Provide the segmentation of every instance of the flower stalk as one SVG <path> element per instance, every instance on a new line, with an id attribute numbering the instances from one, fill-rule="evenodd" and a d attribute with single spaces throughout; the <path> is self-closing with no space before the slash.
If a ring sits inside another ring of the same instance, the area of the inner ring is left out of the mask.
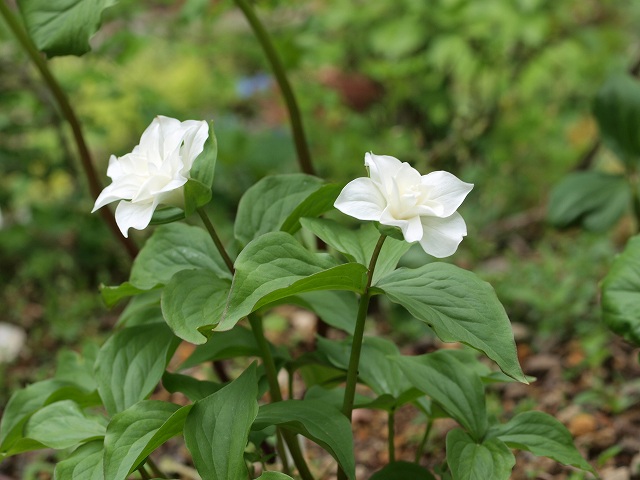
<path id="1" fill-rule="evenodd" d="M 0 2 L 0 13 L 5 20 L 12 32 L 42 76 L 45 83 L 55 100 L 61 114 L 70 126 L 79 156 L 81 165 L 86 177 L 90 193 L 94 199 L 98 198 L 102 188 L 101 183 L 95 170 L 89 149 L 88 149 L 80 123 L 66 95 L 48 67 L 47 63 L 32 41 L 28 34 L 20 24 L 5 2 Z M 121 243 L 131 258 L 135 258 L 140 251 L 133 241 L 122 236 L 111 211 L 105 209 L 100 213 L 111 231 Z"/>
<path id="2" fill-rule="evenodd" d="M 213 225 L 205 211 L 203 207 L 199 207 L 201 208 L 197 208 L 197 212 L 206 228 L 215 245 L 222 257 L 224 262 L 232 275 L 236 272 L 232 261 L 220 239 Z"/>
<path id="3" fill-rule="evenodd" d="M 280 89 L 288 111 L 293 138 L 297 154 L 298 162 L 302 171 L 313 176 L 315 173 L 308 144 L 306 137 L 300 112 L 295 96 L 288 79 L 285 68 L 276 50 L 266 29 L 247 0 L 235 0 L 236 5 L 240 8 L 249 23 L 267 58 Z"/>

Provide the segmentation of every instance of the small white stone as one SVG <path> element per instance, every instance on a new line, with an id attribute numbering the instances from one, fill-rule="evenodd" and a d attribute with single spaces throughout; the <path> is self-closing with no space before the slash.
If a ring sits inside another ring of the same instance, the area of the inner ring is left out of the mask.
<path id="1" fill-rule="evenodd" d="M 19 353 L 22 349 L 26 340 L 26 332 L 21 328 L 11 324 L 0 322 L 0 363 L 9 363 L 16 359 Z"/>

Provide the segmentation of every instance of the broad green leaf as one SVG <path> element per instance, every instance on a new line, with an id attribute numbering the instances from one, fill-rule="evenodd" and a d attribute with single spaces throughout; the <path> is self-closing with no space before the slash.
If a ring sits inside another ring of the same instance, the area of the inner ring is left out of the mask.
<path id="1" fill-rule="evenodd" d="M 334 221 L 314 218 L 305 218 L 300 220 L 304 228 L 309 230 L 321 239 L 344 255 L 348 259 L 368 267 L 375 247 L 380 237 L 380 233 L 372 223 L 366 223 L 357 230 L 350 229 Z M 409 249 L 411 245 L 406 242 L 397 240 L 390 237 L 385 240 L 375 267 L 372 285 L 376 285 L 379 280 L 395 269 L 399 260 Z"/>
<path id="2" fill-rule="evenodd" d="M 214 128 L 213 122 L 209 122 L 209 137 L 205 143 L 203 152 L 196 158 L 190 170 L 190 177 L 210 188 L 214 180 L 215 168 L 217 160 L 218 148 L 217 139 Z"/>
<path id="3" fill-rule="evenodd" d="M 299 205 L 312 193 L 321 187 L 322 181 L 315 177 L 303 174 L 271 175 L 264 178 L 248 189 L 239 202 L 234 229 L 235 236 L 241 243 L 246 244 L 263 234 L 280 230 L 283 224 Z M 295 222 L 287 223 L 288 228 L 292 228 Z"/>
<path id="4" fill-rule="evenodd" d="M 190 178 L 184 186 L 185 217 L 190 217 L 196 210 L 198 208 L 208 204 L 212 197 L 212 193 L 211 186 Z"/>
<path id="5" fill-rule="evenodd" d="M 268 471 L 263 473 L 255 480 L 293 480 L 293 478 L 283 473 L 272 471 Z"/>
<path id="6" fill-rule="evenodd" d="M 154 288 L 159 284 L 167 284 L 173 275 L 181 270 L 201 268 L 209 270 L 223 277 L 229 277 L 230 275 L 212 240 L 204 229 L 180 223 L 174 223 L 158 227 L 134 261 L 129 282 L 138 289 L 147 290 Z"/>
<path id="7" fill-rule="evenodd" d="M 521 382 L 527 382 L 518 361 L 515 344 L 509 320 L 491 285 L 481 280 L 473 273 L 448 264 L 435 262 L 416 269 L 401 268 L 384 277 L 377 286 L 385 292 L 390 300 L 403 306 L 416 318 L 428 324 L 443 342 L 461 342 L 482 352 L 495 362 L 505 374 Z"/>
<path id="8" fill-rule="evenodd" d="M 350 334 L 354 334 L 355 322 L 357 316 L 358 302 L 357 296 L 352 292 L 346 291 L 337 291 L 323 290 L 303 293 L 286 299 L 287 303 L 298 305 L 315 313 L 325 322 L 333 327 L 344 331 Z"/>
<path id="9" fill-rule="evenodd" d="M 72 447 L 85 442 L 103 437 L 105 433 L 105 424 L 96 416 L 91 417 L 85 414 L 76 403 L 71 400 L 64 400 L 47 405 L 33 414 L 26 423 L 24 430 L 25 436 L 51 448 L 62 449 Z"/>
<path id="10" fill-rule="evenodd" d="M 117 323 L 117 327 L 129 327 L 151 323 L 156 323 L 164 321 L 160 305 L 162 289 L 153 289 L 155 290 L 146 291 L 132 298 L 127 305 L 120 316 Z"/>
<path id="11" fill-rule="evenodd" d="M 319 385 L 312 385 L 305 393 L 304 399 L 317 401 L 334 406 L 339 411 L 342 407 L 345 390 L 343 387 L 339 387 L 330 389 L 325 388 Z M 395 406 L 395 399 L 389 395 L 385 395 L 374 399 L 357 393 L 355 394 L 354 409 L 360 408 L 379 409 L 388 411 Z"/>
<path id="12" fill-rule="evenodd" d="M 304 217 L 316 217 L 332 209 L 336 199 L 344 186 L 337 184 L 328 184 L 322 186 L 302 201 L 286 219 L 281 226 L 280 230 L 290 234 L 296 233 L 301 227 L 300 220 Z"/>
<path id="13" fill-rule="evenodd" d="M 205 345 L 198 346 L 191 355 L 180 367 L 183 370 L 193 367 L 202 363 L 244 356 L 260 356 L 260 350 L 256 342 L 254 334 L 248 329 L 239 325 L 237 325 L 229 331 L 214 332 Z"/>
<path id="14" fill-rule="evenodd" d="M 353 441 L 350 423 L 340 410 L 329 404 L 315 400 L 289 400 L 261 406 L 252 428 L 257 431 L 273 425 L 281 426 L 306 437 L 318 444 L 334 457 L 350 479 L 355 479 L 355 463 L 353 451 Z"/>
<path id="15" fill-rule="evenodd" d="M 179 340 L 164 323 L 156 323 L 125 328 L 108 339 L 99 352 L 95 369 L 98 390 L 108 413 L 112 415 L 126 409 L 147 397 L 159 383 L 165 368 L 178 345 Z"/>
<path id="16" fill-rule="evenodd" d="M 421 466 L 414 463 L 403 461 L 397 461 L 388 464 L 382 469 L 371 476 L 369 480 L 435 480 L 435 478 L 428 470 Z"/>
<path id="17" fill-rule="evenodd" d="M 594 469 L 581 455 L 575 447 L 571 434 L 562 423 L 546 413 L 538 411 L 529 411 L 518 414 L 505 424 L 495 426 L 490 429 L 488 437 L 494 437 L 499 439 L 510 447 L 529 451 L 535 455 L 548 457 L 563 464 L 572 466 L 595 473 Z"/>
<path id="18" fill-rule="evenodd" d="M 106 435 L 104 441 L 104 467 L 105 477 L 111 480 L 125 480 L 148 455 L 170 438 L 181 433 L 187 415 L 192 406 L 181 407 L 171 403 L 152 400 L 144 400 L 115 415 L 114 415 L 107 427 Z"/>
<path id="19" fill-rule="evenodd" d="M 622 254 L 616 258 L 610 270 L 602 283 L 602 297 L 601 301 L 603 320 L 611 330 L 640 347 L 640 236 L 635 236 L 629 240 Z"/>
<path id="20" fill-rule="evenodd" d="M 161 288 L 162 284 L 159 284 L 149 288 L 137 288 L 129 282 L 125 282 L 118 286 L 101 286 L 100 289 L 101 296 L 107 307 L 111 308 L 117 304 L 121 299 L 139 295 L 152 290 Z"/>
<path id="21" fill-rule="evenodd" d="M 614 75 L 608 79 L 597 94 L 593 108 L 603 140 L 628 166 L 633 166 L 640 155 L 640 82 L 629 75 Z"/>
<path id="22" fill-rule="evenodd" d="M 115 4 L 116 0 L 19 0 L 18 5 L 26 27 L 37 48 L 45 53 L 50 57 L 64 55 L 82 55 L 90 50 L 89 40 L 99 28 L 103 10 Z"/>
<path id="23" fill-rule="evenodd" d="M 93 373 L 95 362 L 99 348 L 94 344 L 83 348 L 83 354 L 67 349 L 60 350 L 57 356 L 55 378 L 75 384 L 88 392 L 94 391 L 97 387 Z"/>
<path id="24" fill-rule="evenodd" d="M 274 232 L 263 235 L 250 243 L 240 254 L 235 263 L 236 271 L 224 316 L 216 330 L 229 330 L 242 318 L 254 311 L 270 303 L 286 297 L 310 291 L 323 290 L 342 290 L 361 291 L 366 283 L 366 268 L 358 264 L 350 264 L 338 265 L 328 256 L 320 254 L 313 254 L 300 245 L 291 235 L 280 232 Z"/>
<path id="25" fill-rule="evenodd" d="M 171 393 L 179 392 L 183 393 L 193 402 L 200 400 L 214 393 L 224 386 L 222 385 L 211 381 L 199 380 L 190 376 L 165 372 L 162 378 L 162 382 L 165 389 Z"/>
<path id="26" fill-rule="evenodd" d="M 391 360 L 398 363 L 407 379 L 418 389 L 430 396 L 434 401 L 438 402 L 443 409 L 471 433 L 474 439 L 481 439 L 487 430 L 488 425 L 485 402 L 484 387 L 479 376 L 460 362 L 445 349 L 434 353 L 413 357 L 402 356 L 391 357 Z"/>
<path id="27" fill-rule="evenodd" d="M 549 222 L 558 227 L 565 227 L 580 223 L 585 229 L 593 231 L 603 231 L 612 227 L 629 208 L 631 200 L 631 193 L 627 179 L 622 175 L 613 175 L 595 171 L 572 172 L 553 188 L 549 200 L 549 205 L 547 214 Z"/>
<path id="28" fill-rule="evenodd" d="M 227 278 L 222 278 L 210 270 L 198 269 L 196 270 L 183 270 L 174 274 L 163 290 L 161 303 L 163 315 L 167 323 L 174 333 L 182 339 L 195 344 L 204 344 L 222 315 L 225 307 L 231 284 Z"/>
<path id="29" fill-rule="evenodd" d="M 395 357 L 401 355 L 395 344 L 382 338 L 374 337 L 364 337 L 358 371 L 359 379 L 368 386 L 378 395 L 388 394 L 397 399 L 404 393 L 412 388 L 411 384 L 406 380 L 398 363 L 390 361 L 390 357 Z M 348 369 L 351 349 L 351 340 L 339 342 L 333 341 L 323 338 L 318 338 L 318 351 L 324 354 L 333 365 L 344 370 Z"/>
<path id="30" fill-rule="evenodd" d="M 32 414 L 44 406 L 50 396 L 60 389 L 69 386 L 69 382 L 51 379 L 35 383 L 13 393 L 4 410 L 0 424 L 0 452 L 8 452 L 14 445 L 18 441 L 23 438 L 23 427 Z"/>
<path id="31" fill-rule="evenodd" d="M 96 440 L 82 445 L 78 448 L 68 457 L 64 460 L 57 463 L 54 472 L 54 480 L 104 480 L 103 465 L 103 454 L 104 448 L 102 440 Z"/>
<path id="32" fill-rule="evenodd" d="M 459 429 L 454 429 L 447 434 L 446 443 L 447 461 L 454 480 L 509 480 L 515 462 L 515 458 L 509 448 L 501 441 L 495 438 L 486 439 L 481 443 L 477 443 L 466 433 Z"/>
<path id="33" fill-rule="evenodd" d="M 187 447 L 192 454 L 195 466 L 202 477 L 211 480 L 246 480 L 247 470 L 244 459 L 244 451 L 247 445 L 250 428 L 258 412 L 258 404 L 256 398 L 258 394 L 258 386 L 255 364 L 252 364 L 240 377 L 210 396 L 196 402 L 187 417 L 184 428 L 184 436 Z"/>
<path id="34" fill-rule="evenodd" d="M 185 219 L 185 211 L 179 208 L 175 207 L 162 207 L 155 210 L 150 221 L 149 225 L 159 225 L 166 224 Z"/>

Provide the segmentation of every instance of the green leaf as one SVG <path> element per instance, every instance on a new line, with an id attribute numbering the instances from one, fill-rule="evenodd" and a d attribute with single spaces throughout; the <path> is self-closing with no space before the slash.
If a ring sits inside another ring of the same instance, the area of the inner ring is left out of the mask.
<path id="1" fill-rule="evenodd" d="M 263 473 L 255 480 L 293 480 L 293 478 L 283 473 L 272 471 L 268 471 Z"/>
<path id="2" fill-rule="evenodd" d="M 329 257 L 321 254 L 313 254 L 300 245 L 291 235 L 280 232 L 273 232 L 261 236 L 247 245 L 237 258 L 235 265 L 236 271 L 224 316 L 216 330 L 229 330 L 242 318 L 265 305 L 283 298 L 304 292 L 320 290 L 341 290 L 362 291 L 366 283 L 366 268 L 358 264 L 348 264 L 335 266 L 335 262 Z"/>
<path id="3" fill-rule="evenodd" d="M 399 364 L 406 377 L 413 386 L 429 395 L 432 399 L 439 403 L 444 410 L 470 432 L 474 439 L 482 438 L 488 427 L 483 384 L 479 376 L 458 360 L 446 350 L 440 351 L 416 357 L 399 356 L 390 358 Z"/>
<path id="4" fill-rule="evenodd" d="M 515 462 L 515 458 L 507 446 L 500 440 L 493 438 L 477 443 L 466 433 L 459 429 L 454 429 L 447 434 L 446 443 L 447 461 L 454 480 L 509 480 Z"/>
<path id="5" fill-rule="evenodd" d="M 180 369 L 187 369 L 205 362 L 209 362 L 244 356 L 260 356 L 260 350 L 256 342 L 255 337 L 250 330 L 240 325 L 237 325 L 230 330 L 221 332 L 215 331 L 206 344 L 197 347 L 191 355 L 180 367 Z"/>
<path id="6" fill-rule="evenodd" d="M 614 75 L 608 79 L 597 94 L 593 108 L 603 140 L 628 166 L 632 166 L 640 155 L 640 82 L 628 75 Z"/>
<path id="7" fill-rule="evenodd" d="M 95 361 L 97 357 L 98 349 L 95 344 L 91 344 L 84 347 L 82 355 L 77 352 L 67 349 L 63 349 L 58 352 L 56 363 L 56 369 L 55 378 L 75 384 L 88 392 L 94 391 L 97 387 L 93 373 Z"/>
<path id="8" fill-rule="evenodd" d="M 635 236 L 629 240 L 623 252 L 615 260 L 610 270 L 602 282 L 602 297 L 601 301 L 603 320 L 611 330 L 640 347 L 640 236 Z"/>
<path id="9" fill-rule="evenodd" d="M 104 442 L 104 466 L 105 478 L 112 480 L 125 480 L 145 459 L 152 452 L 170 438 L 181 433 L 186 418 L 192 406 L 181 407 L 171 403 L 152 400 L 144 400 L 113 416 L 108 426 Z"/>
<path id="10" fill-rule="evenodd" d="M 435 480 L 435 478 L 428 470 L 421 466 L 414 463 L 403 461 L 397 461 L 388 464 L 382 469 L 371 476 L 369 480 L 406 480 L 410 479 L 415 480 Z"/>
<path id="11" fill-rule="evenodd" d="M 30 416 L 45 405 L 49 397 L 60 389 L 69 386 L 69 382 L 51 379 L 35 383 L 13 393 L 6 406 L 3 413 L 0 425 L 0 452 L 8 452 L 19 440 L 23 438 L 23 428 Z"/>
<path id="12" fill-rule="evenodd" d="M 142 294 L 149 291 L 161 288 L 160 284 L 154 286 L 150 288 L 137 288 L 129 282 L 125 282 L 118 286 L 106 286 L 102 285 L 100 288 L 101 296 L 107 307 L 111 308 L 117 304 L 122 299 Z"/>
<path id="13" fill-rule="evenodd" d="M 190 178 L 184 186 L 184 190 L 185 216 L 188 217 L 193 214 L 196 210 L 198 208 L 208 204 L 212 197 L 212 193 L 211 186 Z"/>
<path id="14" fill-rule="evenodd" d="M 353 451 L 353 440 L 350 422 L 338 409 L 321 401 L 313 400 L 288 400 L 261 406 L 257 417 L 253 425 L 252 430 L 260 430 L 273 425 L 281 426 L 310 439 L 322 447 L 335 458 L 350 479 L 355 479 L 355 463 Z"/>
<path id="15" fill-rule="evenodd" d="M 303 293 L 286 299 L 287 303 L 298 305 L 317 314 L 322 320 L 334 328 L 342 330 L 352 335 L 354 331 L 358 307 L 358 301 L 357 297 L 353 292 L 345 291 L 326 291 L 316 291 Z"/>
<path id="16" fill-rule="evenodd" d="M 553 188 L 549 200 L 549 205 L 547 215 L 548 219 L 553 225 L 561 228 L 580 223 L 585 229 L 593 231 L 604 231 L 613 226 L 629 208 L 631 200 L 631 193 L 627 179 L 621 175 L 613 175 L 595 171 L 572 172 Z"/>
<path id="17" fill-rule="evenodd" d="M 264 178 L 248 189 L 239 202 L 234 229 L 235 236 L 241 243 L 246 244 L 263 234 L 280 230 L 286 220 L 310 194 L 321 187 L 322 181 L 315 177 L 303 174 L 271 175 Z M 287 224 L 290 229 L 296 224 L 293 220 Z"/>
<path id="18" fill-rule="evenodd" d="M 570 465 L 585 470 L 596 473 L 592 466 L 581 456 L 574 444 L 571 434 L 562 423 L 546 413 L 538 411 L 529 411 L 518 414 L 505 424 L 492 427 L 487 437 L 494 437 L 499 439 L 510 447 L 529 451 L 535 455 L 548 457 L 565 465 Z"/>
<path id="19" fill-rule="evenodd" d="M 167 284 L 175 273 L 187 269 L 206 269 L 216 273 L 221 277 L 229 277 L 230 275 L 225 264 L 206 231 L 201 228 L 180 223 L 174 223 L 158 227 L 134 261 L 129 282 L 138 289 L 147 290 L 154 288 L 159 284 Z"/>
<path id="20" fill-rule="evenodd" d="M 196 402 L 187 417 L 184 428 L 184 435 L 187 447 L 193 455 L 194 464 L 203 478 L 214 480 L 243 480 L 247 478 L 247 470 L 244 459 L 244 451 L 246 447 L 251 426 L 258 412 L 258 404 L 256 398 L 258 394 L 258 386 L 255 364 L 252 364 L 240 377 L 210 396 Z"/>
<path id="21" fill-rule="evenodd" d="M 209 122 L 209 137 L 205 143 L 203 152 L 196 158 L 190 170 L 190 177 L 211 189 L 213 183 L 218 152 L 218 145 L 213 122 Z"/>
<path id="22" fill-rule="evenodd" d="M 24 436 L 51 448 L 62 449 L 72 447 L 85 442 L 103 437 L 105 433 L 105 425 L 96 417 L 90 417 L 85 414 L 76 403 L 71 400 L 64 400 L 47 405 L 33 414 L 27 422 L 24 429 Z"/>
<path id="23" fill-rule="evenodd" d="M 198 269 L 196 270 L 183 270 L 174 274 L 163 290 L 161 303 L 163 316 L 169 326 L 177 336 L 191 343 L 198 344 L 204 344 L 221 317 L 225 307 L 231 284 L 227 278 L 222 278 L 210 270 Z"/>
<path id="24" fill-rule="evenodd" d="M 336 184 L 328 184 L 322 186 L 302 201 L 285 220 L 282 224 L 280 230 L 293 235 L 301 228 L 300 220 L 304 217 L 316 217 L 332 209 L 336 199 L 341 191 L 344 185 Z"/>
<path id="25" fill-rule="evenodd" d="M 348 259 L 368 267 L 375 247 L 380 237 L 380 233 L 372 223 L 366 223 L 357 230 L 350 229 L 334 221 L 323 219 L 305 218 L 300 220 L 304 227 L 344 255 Z M 395 269 L 399 260 L 409 249 L 411 244 L 391 238 L 387 238 L 381 250 L 375 267 L 372 285 L 376 285 L 379 280 Z"/>
<path id="26" fill-rule="evenodd" d="M 123 411 L 141 400 L 145 399 L 159 383 L 165 368 L 178 345 L 179 340 L 164 323 L 155 323 L 125 328 L 108 339 L 99 352 L 95 370 L 99 393 L 107 410 L 110 415 Z"/>
<path id="27" fill-rule="evenodd" d="M 90 50 L 89 40 L 98 29 L 100 25 L 103 10 L 115 4 L 116 0 L 19 0 L 18 5 L 26 27 L 37 48 L 45 53 L 50 57 L 64 55 L 82 55 Z"/>
<path id="28" fill-rule="evenodd" d="M 395 357 L 401 355 L 395 344 L 382 338 L 374 337 L 364 337 L 363 342 L 358 373 L 359 379 L 368 386 L 378 395 L 389 394 L 396 400 L 404 393 L 412 388 L 411 384 L 406 380 L 398 363 L 390 361 L 390 357 Z M 332 365 L 344 370 L 348 369 L 351 349 L 351 340 L 337 342 L 318 337 L 318 351 L 326 355 Z"/>
<path id="29" fill-rule="evenodd" d="M 150 221 L 150 225 L 159 225 L 166 224 L 174 222 L 185 219 L 185 211 L 179 208 L 175 207 L 162 207 L 155 210 Z"/>
<path id="30" fill-rule="evenodd" d="M 68 457 L 64 460 L 57 463 L 54 472 L 54 480 L 104 480 L 103 465 L 103 454 L 104 448 L 102 440 L 96 440 L 82 445 L 78 448 Z"/>
<path id="31" fill-rule="evenodd" d="M 162 378 L 162 382 L 165 389 L 171 393 L 179 392 L 183 393 L 193 402 L 200 400 L 214 393 L 224 386 L 214 382 L 199 380 L 188 375 L 176 374 L 165 372 Z"/>
<path id="32" fill-rule="evenodd" d="M 120 316 L 116 325 L 119 327 L 128 327 L 151 323 L 164 322 L 160 304 L 162 289 L 158 288 L 150 291 L 146 291 L 132 298 L 127 305 Z"/>
<path id="33" fill-rule="evenodd" d="M 527 383 L 518 361 L 515 344 L 509 320 L 491 285 L 481 280 L 472 273 L 449 264 L 435 262 L 416 269 L 401 268 L 384 277 L 377 286 L 386 293 L 390 300 L 403 306 L 416 318 L 428 324 L 443 342 L 462 342 L 482 352 L 498 364 L 503 372 L 516 380 Z"/>

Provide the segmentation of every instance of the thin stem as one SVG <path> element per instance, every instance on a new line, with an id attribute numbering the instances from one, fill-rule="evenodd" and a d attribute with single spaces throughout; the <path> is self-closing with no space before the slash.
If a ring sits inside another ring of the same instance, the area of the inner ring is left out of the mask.
<path id="1" fill-rule="evenodd" d="M 417 449 L 415 456 L 414 463 L 418 464 L 424 453 L 425 449 L 431 430 L 433 423 L 431 418 L 427 418 L 427 424 L 425 432 Z"/>
<path id="2" fill-rule="evenodd" d="M 303 172 L 311 175 L 315 174 L 308 145 L 303 126 L 301 114 L 294 94 L 287 77 L 285 68 L 275 48 L 267 31 L 262 23 L 247 0 L 235 0 L 235 2 L 242 11 L 250 25 L 266 56 L 276 79 L 288 109 L 292 133 L 297 153 L 297 156 L 300 167 Z"/>
<path id="3" fill-rule="evenodd" d="M 254 313 L 249 315 L 248 318 L 263 359 L 266 374 L 270 389 L 270 393 L 272 402 L 279 402 L 283 400 L 277 377 L 277 369 L 267 341 L 265 336 L 261 318 Z M 302 454 L 298 440 L 296 435 L 284 429 L 278 429 L 285 440 L 291 455 L 301 477 L 305 480 L 313 480 L 313 477 Z"/>
<path id="4" fill-rule="evenodd" d="M 395 462 L 395 446 L 394 442 L 395 434 L 395 409 L 391 409 L 388 413 L 388 442 L 389 462 Z"/>
<path id="5" fill-rule="evenodd" d="M 281 460 L 283 473 L 287 475 L 291 475 L 290 467 L 288 461 L 287 455 L 284 447 L 285 443 L 280 429 L 276 429 L 276 448 Z"/>
<path id="6" fill-rule="evenodd" d="M 355 395 L 358 373 L 359 362 L 362 346 L 367 313 L 371 296 L 370 292 L 370 288 L 376 263 L 386 237 L 385 235 L 381 235 L 374 249 L 369 265 L 366 285 L 362 295 L 360 301 L 353 338 L 349 363 L 342 409 L 342 413 L 351 421 Z M 346 474 L 339 466 L 338 471 L 338 480 L 347 480 Z"/>
<path id="7" fill-rule="evenodd" d="M 225 263 L 230 272 L 233 274 L 235 273 L 233 262 L 226 251 L 222 242 L 217 234 L 213 225 L 205 211 L 201 206 L 197 211 L 204 224 L 214 243 Z"/>
<path id="8" fill-rule="evenodd" d="M 151 480 L 152 477 L 151 476 L 147 471 L 144 465 L 144 464 L 138 468 L 138 472 L 140 473 L 142 479 L 145 480 Z"/>
<path id="9" fill-rule="evenodd" d="M 47 63 L 15 16 L 4 1 L 0 1 L 0 13 L 3 17 L 16 38 L 41 74 L 61 113 L 70 126 L 78 151 L 82 168 L 86 176 L 89 190 L 95 200 L 103 189 L 93 164 L 89 150 L 86 144 L 80 123 L 64 92 L 49 69 Z M 100 213 L 113 233 L 119 240 L 133 259 L 137 255 L 138 249 L 132 239 L 122 236 L 112 212 L 108 209 L 101 209 Z"/>
<path id="10" fill-rule="evenodd" d="M 147 457 L 146 462 L 146 464 L 148 464 L 152 471 L 155 477 L 158 478 L 164 479 L 168 478 L 159 468 L 156 463 L 155 463 L 151 457 Z"/>

